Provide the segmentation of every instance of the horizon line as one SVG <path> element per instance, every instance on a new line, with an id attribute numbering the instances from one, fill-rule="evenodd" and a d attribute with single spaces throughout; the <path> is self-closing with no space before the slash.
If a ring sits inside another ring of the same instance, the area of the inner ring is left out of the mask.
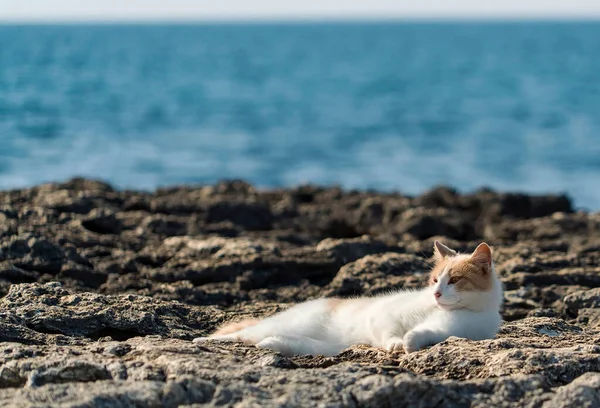
<path id="1" fill-rule="evenodd" d="M 600 14 L 583 14 L 561 15 L 550 14 L 528 15 L 509 14 L 497 15 L 472 15 L 468 14 L 462 15 L 420 15 L 388 16 L 380 15 L 355 16 L 351 15 L 343 16 L 324 15 L 320 16 L 290 16 L 286 15 L 274 16 L 206 16 L 188 17 L 184 16 L 164 17 L 139 16 L 135 17 L 90 17 L 80 16 L 49 18 L 44 17 L 12 18 L 0 18 L 0 24 L 16 25 L 20 24 L 27 25 L 36 24 L 53 25 L 96 24 L 108 25 L 113 24 L 210 24 L 261 23 L 365 23 L 381 23 L 440 22 L 573 22 L 600 22 Z"/>

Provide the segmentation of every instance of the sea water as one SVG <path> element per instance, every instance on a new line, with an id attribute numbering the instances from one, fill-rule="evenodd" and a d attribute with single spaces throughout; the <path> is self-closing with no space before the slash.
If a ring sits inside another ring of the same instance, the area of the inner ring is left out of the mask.
<path id="1" fill-rule="evenodd" d="M 290 186 L 305 182 L 417 194 L 438 184 L 447 184 L 466 192 L 482 186 L 535 193 L 567 192 L 577 207 L 600 210 L 600 23 L 523 22 L 513 23 L 420 23 L 207 24 L 183 25 L 0 25 L 0 189 L 7 189 L 83 176 L 105 180 L 120 188 L 152 189 L 161 185 L 214 182 L 222 179 L 243 178 L 259 186 Z"/>

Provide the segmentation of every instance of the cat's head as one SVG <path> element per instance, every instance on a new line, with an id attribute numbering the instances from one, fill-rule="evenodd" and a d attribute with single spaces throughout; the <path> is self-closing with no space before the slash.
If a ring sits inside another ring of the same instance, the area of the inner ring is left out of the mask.
<path id="1" fill-rule="evenodd" d="M 446 310 L 466 309 L 476 311 L 486 310 L 490 308 L 499 308 L 501 302 L 502 290 L 494 269 L 491 248 L 485 243 L 481 243 L 472 254 L 460 254 L 435 240 L 434 249 L 435 265 L 431 272 L 429 282 L 432 292 L 432 296 L 439 307 Z"/>

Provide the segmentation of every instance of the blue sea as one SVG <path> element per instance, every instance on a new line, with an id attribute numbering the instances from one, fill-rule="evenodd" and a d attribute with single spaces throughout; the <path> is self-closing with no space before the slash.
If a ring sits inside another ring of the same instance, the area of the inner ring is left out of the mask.
<path id="1" fill-rule="evenodd" d="M 290 186 L 305 182 L 417 194 L 441 183 L 469 192 L 482 186 L 533 193 L 567 192 L 579 209 L 600 210 L 600 23 L 519 22 L 515 23 L 345 23 L 146 25 L 0 25 L 0 190 L 81 176 L 103 179 L 121 188 L 152 189 L 158 186 L 188 183 L 209 183 L 228 178 L 243 178 L 261 187 Z"/>

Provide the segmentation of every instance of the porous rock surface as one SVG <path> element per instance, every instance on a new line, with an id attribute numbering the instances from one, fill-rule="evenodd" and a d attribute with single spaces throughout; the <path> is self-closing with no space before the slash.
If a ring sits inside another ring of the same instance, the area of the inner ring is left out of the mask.
<path id="1" fill-rule="evenodd" d="M 600 214 L 575 211 L 567 197 L 497 193 L 489 190 L 462 195 L 449 188 L 437 188 L 417 197 L 304 186 L 292 189 L 261 191 L 241 181 L 225 182 L 212 186 L 166 188 L 153 193 L 115 190 L 102 182 L 74 178 L 68 182 L 0 193 L 0 406 L 37 407 L 128 406 L 337 407 L 509 407 L 600 407 Z M 321 296 L 369 295 L 395 288 L 414 288 L 425 284 L 434 238 L 460 251 L 472 250 L 483 239 L 493 246 L 497 269 L 506 288 L 503 325 L 496 339 L 478 342 L 455 338 L 410 355 L 357 345 L 334 357 L 298 356 L 290 358 L 242 344 L 209 342 L 195 345 L 190 339 L 208 334 L 222 322 L 275 313 L 292 303 Z"/>

